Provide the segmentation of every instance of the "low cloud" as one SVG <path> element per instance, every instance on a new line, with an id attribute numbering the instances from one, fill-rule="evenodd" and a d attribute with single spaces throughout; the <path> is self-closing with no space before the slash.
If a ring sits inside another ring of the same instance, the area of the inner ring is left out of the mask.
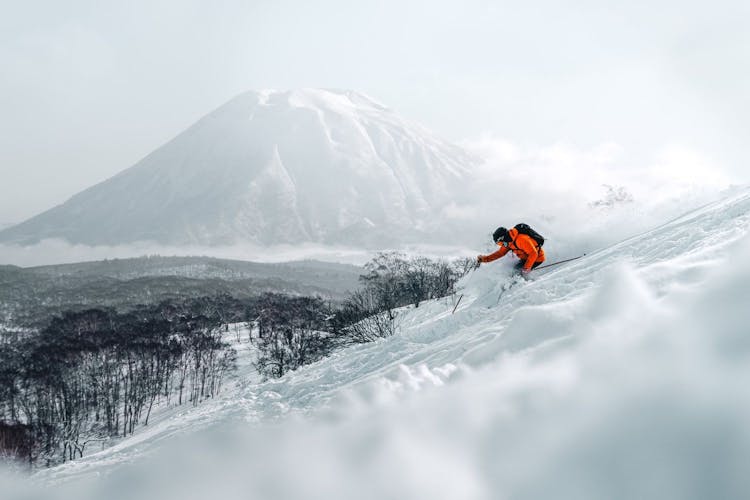
<path id="1" fill-rule="evenodd" d="M 484 234 L 501 224 L 507 226 L 522 221 L 537 227 L 549 239 L 549 246 L 560 252 L 585 252 L 647 230 L 690 209 L 717 199 L 733 180 L 714 161 L 697 151 L 681 145 L 667 145 L 648 158 L 637 158 L 618 143 L 608 142 L 586 148 L 561 142 L 545 146 L 521 145 L 488 134 L 466 142 L 462 145 L 487 160 L 474 172 L 474 184 L 464 198 L 449 208 L 449 213 L 461 215 L 485 226 Z M 473 213 L 473 217 L 466 217 L 467 212 Z"/>
<path id="2" fill-rule="evenodd" d="M 34 245 L 26 246 L 0 244 L 0 264 L 26 267 L 102 260 L 107 259 L 121 259 L 156 255 L 165 256 L 200 256 L 261 262 L 283 262 L 310 259 L 357 264 L 366 262 L 372 253 L 360 249 L 340 247 L 328 247 L 316 244 L 284 245 L 269 247 L 261 247 L 250 244 L 241 244 L 230 246 L 213 247 L 203 246 L 163 246 L 147 242 L 140 242 L 129 245 L 111 246 L 93 246 L 74 244 L 58 239 L 48 239 Z"/>
<path id="3" fill-rule="evenodd" d="M 587 148 L 560 142 L 545 146 L 521 145 L 488 134 L 466 142 L 462 145 L 486 160 L 474 171 L 469 185 L 457 186 L 453 201 L 435 215 L 445 222 L 448 236 L 440 249 L 411 245 L 406 251 L 447 256 L 480 252 L 493 247 L 489 236 L 498 225 L 510 226 L 519 222 L 528 222 L 548 238 L 545 248 L 552 257 L 588 252 L 647 230 L 693 208 L 718 198 L 733 180 L 716 163 L 696 150 L 680 145 L 667 145 L 649 158 L 633 158 L 619 143 L 607 142 Z M 362 264 L 372 256 L 372 252 L 354 248 L 331 247 L 320 244 L 283 245 L 266 248 L 247 243 L 221 247 L 199 246 L 164 246 L 146 242 L 117 246 L 92 246 L 72 244 L 59 240 L 46 240 L 32 246 L 0 245 L 0 264 L 29 266 L 155 255 L 202 256 L 268 262 L 311 259 Z"/>

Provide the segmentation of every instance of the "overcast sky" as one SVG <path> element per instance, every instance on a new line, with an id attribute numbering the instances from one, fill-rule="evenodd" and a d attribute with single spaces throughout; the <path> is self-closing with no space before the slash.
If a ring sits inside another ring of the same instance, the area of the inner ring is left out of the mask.
<path id="1" fill-rule="evenodd" d="M 686 146 L 731 173 L 738 182 L 749 181 L 747 139 L 750 135 L 750 2 L 636 1 L 625 2 L 493 1 L 232 1 L 156 0 L 127 2 L 0 0 L 0 224 L 20 221 L 66 200 L 77 192 L 128 167 L 216 107 L 244 90 L 266 88 L 330 87 L 360 90 L 455 142 L 489 136 L 520 144 L 545 146 L 561 142 L 587 148 L 614 141 L 637 163 L 664 146 Z"/>

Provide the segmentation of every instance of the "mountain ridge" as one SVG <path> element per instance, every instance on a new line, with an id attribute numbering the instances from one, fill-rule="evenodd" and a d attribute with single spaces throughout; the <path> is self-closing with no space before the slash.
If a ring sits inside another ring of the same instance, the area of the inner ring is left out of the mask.
<path id="1" fill-rule="evenodd" d="M 333 244 L 344 243 L 370 247 L 428 238 L 441 228 L 439 213 L 451 194 L 467 177 L 478 159 L 457 146 L 444 141 L 368 97 L 352 91 L 305 89 L 288 91 L 250 91 L 239 94 L 124 171 L 71 197 L 68 201 L 0 233 L 0 241 L 29 245 L 47 238 L 60 238 L 76 244 L 97 245 L 127 244 L 142 241 L 176 245 L 189 244 L 220 245 L 247 242 L 265 245 L 302 242 Z"/>

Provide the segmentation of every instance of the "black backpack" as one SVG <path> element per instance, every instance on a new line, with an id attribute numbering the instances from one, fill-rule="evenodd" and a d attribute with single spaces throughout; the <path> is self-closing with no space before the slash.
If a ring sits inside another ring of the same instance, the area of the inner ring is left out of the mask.
<path id="1" fill-rule="evenodd" d="M 518 231 L 519 234 L 524 234 L 530 236 L 536 242 L 539 247 L 542 247 L 545 241 L 545 238 L 533 229 L 528 225 L 524 223 L 519 223 L 513 227 Z"/>

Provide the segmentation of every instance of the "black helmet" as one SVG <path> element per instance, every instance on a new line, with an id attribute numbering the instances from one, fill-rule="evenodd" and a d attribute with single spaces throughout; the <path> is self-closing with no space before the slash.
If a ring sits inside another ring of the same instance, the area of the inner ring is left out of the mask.
<path id="1" fill-rule="evenodd" d="M 508 232 L 506 228 L 504 227 L 499 227 L 494 231 L 493 235 L 493 239 L 496 244 L 501 239 L 505 241 Z"/>

